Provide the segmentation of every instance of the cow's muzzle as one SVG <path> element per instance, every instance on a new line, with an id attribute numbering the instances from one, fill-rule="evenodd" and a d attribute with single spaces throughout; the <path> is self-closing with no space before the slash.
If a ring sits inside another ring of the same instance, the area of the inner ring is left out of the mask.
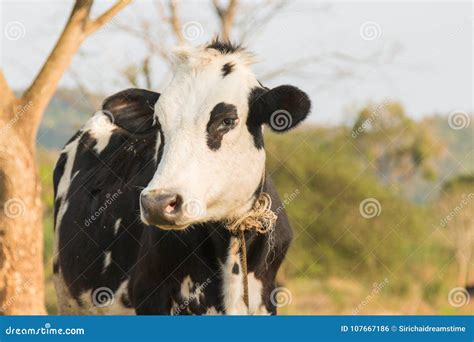
<path id="1" fill-rule="evenodd" d="M 178 222 L 183 217 L 183 199 L 179 194 L 166 192 L 161 190 L 144 190 L 140 195 L 140 203 L 142 220 L 147 224 L 161 227 L 165 229 L 180 229 Z"/>

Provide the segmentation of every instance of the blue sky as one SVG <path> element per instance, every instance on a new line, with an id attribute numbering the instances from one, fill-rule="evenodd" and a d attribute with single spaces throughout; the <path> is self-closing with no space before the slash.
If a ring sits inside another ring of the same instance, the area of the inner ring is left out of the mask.
<path id="1" fill-rule="evenodd" d="M 254 67 L 258 77 L 290 64 L 283 72 L 265 82 L 269 87 L 287 83 L 296 85 L 308 92 L 313 100 L 314 108 L 311 121 L 322 124 L 336 124 L 350 120 L 358 108 L 368 102 L 394 99 L 402 102 L 410 116 L 416 118 L 435 113 L 448 113 L 454 110 L 473 111 L 473 41 L 474 15 L 472 2 L 363 2 L 357 1 L 345 2 L 291 1 L 270 22 L 262 25 L 256 15 L 251 37 L 245 44 L 256 53 L 260 62 Z M 73 1 L 3 1 L 0 5 L 0 26 L 2 30 L 0 49 L 0 61 L 9 82 L 16 89 L 24 88 L 36 73 L 56 40 L 67 18 Z M 146 51 L 142 42 L 118 30 L 117 26 L 124 23 L 137 27 L 139 22 L 146 20 L 158 27 L 161 19 L 157 13 L 156 6 L 150 1 L 136 0 L 104 29 L 88 39 L 72 62 L 72 69 L 91 90 L 109 94 L 128 87 L 119 70 L 142 59 Z M 183 24 L 195 21 L 199 31 L 196 39 L 189 42 L 194 45 L 206 42 L 215 32 L 217 24 L 208 1 L 186 1 L 180 5 Z M 156 59 L 152 68 L 161 87 L 169 76 L 166 64 Z M 168 31 L 156 35 L 156 41 L 163 41 L 168 47 L 173 41 Z M 95 14 L 110 6 L 110 1 L 98 1 L 93 10 Z M 74 78 L 68 72 L 61 82 L 61 86 L 75 86 Z M 309 64 L 308 60 L 316 56 L 322 58 L 321 62 Z M 340 59 L 322 57 L 342 54 L 349 57 Z M 242 6 L 251 7 L 254 3 L 246 0 Z M 12 26 L 20 29 L 11 33 Z M 294 61 L 302 62 L 291 66 Z"/>

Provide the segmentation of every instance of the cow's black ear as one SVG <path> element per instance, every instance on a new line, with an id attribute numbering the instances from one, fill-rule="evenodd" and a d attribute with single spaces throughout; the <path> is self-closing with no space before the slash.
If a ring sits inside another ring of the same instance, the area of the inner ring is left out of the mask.
<path id="1" fill-rule="evenodd" d="M 114 124 L 132 133 L 143 133 L 153 129 L 156 126 L 154 118 L 154 107 L 160 95 L 159 93 L 154 92 L 142 89 L 132 88 L 120 92 L 107 98 L 103 103 L 102 109 L 106 115 L 110 117 Z"/>
<path id="2" fill-rule="evenodd" d="M 307 94 L 298 88 L 290 85 L 284 85 L 271 89 L 259 88 L 253 91 L 253 98 L 250 105 L 250 111 L 249 115 L 252 115 L 253 122 L 257 124 L 268 124 L 272 130 L 279 132 L 287 131 L 297 125 L 306 118 L 310 111 L 311 106 L 311 102 Z"/>

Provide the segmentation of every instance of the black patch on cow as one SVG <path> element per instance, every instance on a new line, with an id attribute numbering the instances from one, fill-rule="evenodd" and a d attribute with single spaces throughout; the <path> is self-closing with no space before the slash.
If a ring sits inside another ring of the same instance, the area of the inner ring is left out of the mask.
<path id="1" fill-rule="evenodd" d="M 59 265 L 57 260 L 54 260 L 53 263 L 53 274 L 58 274 L 59 272 Z"/>
<path id="2" fill-rule="evenodd" d="M 232 269 L 232 273 L 235 274 L 239 274 L 239 265 L 236 263 L 235 262 Z"/>
<path id="3" fill-rule="evenodd" d="M 211 43 L 206 46 L 207 49 L 214 49 L 219 51 L 220 53 L 225 54 L 230 54 L 243 50 L 242 46 L 233 44 L 228 40 L 221 41 L 219 38 L 215 38 Z"/>
<path id="4" fill-rule="evenodd" d="M 247 120 L 246 124 L 249 132 L 252 136 L 254 141 L 254 144 L 257 149 L 263 149 L 264 145 L 262 126 L 260 118 L 263 114 L 263 108 L 258 100 L 267 92 L 267 89 L 259 87 L 254 87 L 250 92 L 248 100 L 249 104 L 249 111 Z"/>
<path id="5" fill-rule="evenodd" d="M 154 107 L 160 95 L 159 93 L 149 91 L 142 89 L 131 88 L 120 92 L 114 95 L 109 97 L 104 101 L 102 109 L 103 111 L 115 125 L 124 129 L 131 133 L 145 133 L 154 129 Z"/>
<path id="6" fill-rule="evenodd" d="M 307 94 L 296 87 L 289 85 L 283 85 L 272 89 L 257 87 L 251 90 L 249 97 L 249 113 L 247 121 L 248 130 L 253 137 L 255 145 L 258 149 L 263 147 L 263 137 L 261 125 L 265 124 L 269 125 L 272 130 L 281 133 L 289 130 L 295 127 L 306 118 L 310 111 L 311 106 L 311 102 Z"/>
<path id="7" fill-rule="evenodd" d="M 224 77 L 231 73 L 234 70 L 232 69 L 236 66 L 233 63 L 229 62 L 223 65 L 221 70 L 222 72 L 222 76 Z"/>
<path id="8" fill-rule="evenodd" d="M 212 110 L 210 114 L 210 118 L 206 128 L 207 136 L 207 144 L 211 150 L 215 151 L 219 149 L 221 145 L 222 139 L 225 134 L 235 127 L 236 123 L 235 122 L 238 118 L 236 106 L 222 102 L 216 105 Z"/>
<path id="9" fill-rule="evenodd" d="M 126 294 L 122 294 L 122 295 L 120 299 L 123 305 L 127 308 L 132 308 L 132 305 L 127 295 Z"/>

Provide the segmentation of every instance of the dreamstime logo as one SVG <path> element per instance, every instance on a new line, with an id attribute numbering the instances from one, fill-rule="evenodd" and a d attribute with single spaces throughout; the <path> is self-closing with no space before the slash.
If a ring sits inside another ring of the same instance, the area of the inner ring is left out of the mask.
<path id="1" fill-rule="evenodd" d="M 292 295 L 291 291 L 287 288 L 283 287 L 277 287 L 271 292 L 270 296 L 270 300 L 273 305 L 277 307 L 283 307 L 291 304 L 292 300 Z"/>
<path id="2" fill-rule="evenodd" d="M 461 287 L 458 287 L 451 289 L 448 295 L 448 301 L 450 305 L 456 308 L 459 308 L 464 306 L 468 304 L 470 300 L 470 296 L 468 292 L 465 288 Z"/>
<path id="3" fill-rule="evenodd" d="M 189 41 L 194 41 L 198 39 L 202 36 L 204 30 L 202 26 L 199 22 L 195 21 L 189 21 L 184 24 L 182 28 L 182 33 L 184 38 Z"/>
<path id="4" fill-rule="evenodd" d="M 23 38 L 25 36 L 26 30 L 24 26 L 21 22 L 17 21 L 12 21 L 8 23 L 7 23 L 4 29 L 4 33 L 6 38 L 13 41 L 19 40 Z"/>
<path id="5" fill-rule="evenodd" d="M 366 198 L 360 203 L 359 207 L 359 211 L 362 216 L 362 217 L 370 219 L 380 215 L 382 210 L 380 202 L 377 199 L 373 198 Z"/>
<path id="6" fill-rule="evenodd" d="M 451 128 L 455 130 L 460 130 L 469 126 L 471 118 L 467 112 L 459 110 L 455 110 L 448 115 L 448 123 Z"/>
<path id="7" fill-rule="evenodd" d="M 100 308 L 105 307 L 111 306 L 114 302 L 114 293 L 110 288 L 106 287 L 99 287 L 94 290 L 92 294 L 92 302 L 95 306 Z"/>
<path id="8" fill-rule="evenodd" d="M 115 120 L 114 116 L 111 111 L 105 110 L 98 110 L 94 115 L 92 119 L 93 121 L 93 125 L 96 127 L 107 127 L 111 124 L 114 124 Z"/>
<path id="9" fill-rule="evenodd" d="M 287 111 L 282 109 L 276 111 L 271 114 L 269 123 L 272 128 L 277 131 L 282 131 L 287 129 L 291 127 L 292 123 L 292 118 L 291 114 Z"/>
<path id="10" fill-rule="evenodd" d="M 371 41 L 377 39 L 381 36 L 381 28 L 379 24 L 373 21 L 367 21 L 360 26 L 360 34 L 361 38 L 367 41 Z"/>
<path id="11" fill-rule="evenodd" d="M 201 201 L 195 199 L 191 199 L 183 203 L 183 211 L 185 215 L 186 216 L 193 219 L 202 217 L 205 213 L 205 209 L 204 206 Z"/>
<path id="12" fill-rule="evenodd" d="M 17 198 L 13 198 L 8 200 L 7 200 L 4 205 L 4 212 L 7 217 L 12 218 L 12 219 L 17 218 L 23 215 L 25 210 L 25 204 L 21 199 Z"/>

